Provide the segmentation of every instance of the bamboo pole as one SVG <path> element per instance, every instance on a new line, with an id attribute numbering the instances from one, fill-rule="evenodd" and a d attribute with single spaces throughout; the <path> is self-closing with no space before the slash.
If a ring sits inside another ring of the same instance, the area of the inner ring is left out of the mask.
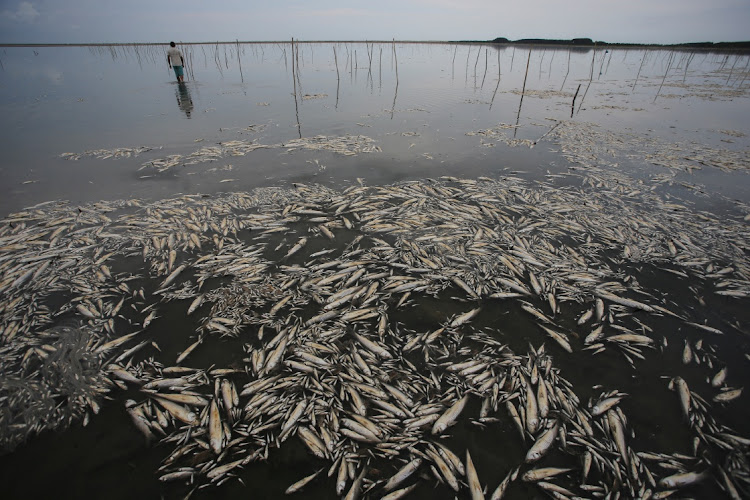
<path id="1" fill-rule="evenodd" d="M 581 109 L 586 96 L 589 89 L 592 83 L 594 66 L 596 53 L 596 48 L 594 48 L 594 53 L 592 56 L 592 60 L 590 72 L 590 79 L 581 101 L 579 105 L 578 111 L 579 113 Z"/>
<path id="2" fill-rule="evenodd" d="M 465 85 L 468 81 L 468 67 L 470 54 L 471 50 L 471 46 L 468 46 L 467 58 L 465 72 Z"/>
<path id="3" fill-rule="evenodd" d="M 395 39 L 393 39 L 393 53 L 395 65 L 396 83 L 397 88 L 398 86 L 398 81 L 399 83 L 398 74 L 398 67 L 397 54 L 395 44 Z"/>
<path id="4" fill-rule="evenodd" d="M 339 99 L 340 77 L 337 60 L 337 57 L 335 45 L 333 45 L 333 49 L 336 68 L 337 74 L 337 87 L 336 98 L 335 109 L 337 109 Z"/>
<path id="5" fill-rule="evenodd" d="M 382 88 L 382 44 L 379 48 L 379 88 Z"/>
<path id="6" fill-rule="evenodd" d="M 480 88 L 482 88 L 486 78 L 488 67 L 488 50 L 489 49 L 485 48 L 485 69 L 484 74 Z"/>
<path id="7" fill-rule="evenodd" d="M 242 70 L 240 54 L 240 46 L 239 41 L 237 38 L 236 40 L 237 56 L 238 60 L 238 64 L 241 76 L 241 82 L 244 83 L 244 78 Z"/>
<path id="8" fill-rule="evenodd" d="M 394 114 L 398 88 L 399 84 L 398 71 L 398 66 L 396 49 L 395 44 L 395 39 L 393 39 L 393 59 L 395 63 L 396 85 L 395 85 L 393 105 L 391 111 L 391 121 Z"/>
<path id="9" fill-rule="evenodd" d="M 527 79 L 531 53 L 533 49 L 529 49 L 529 53 L 528 55 L 526 69 L 522 90 L 521 98 L 519 102 L 519 106 L 517 114 L 516 126 L 514 130 L 514 138 L 515 138 L 517 131 L 520 118 L 520 114 L 522 106 L 523 99 L 525 94 L 525 88 Z"/>
<path id="10" fill-rule="evenodd" d="M 575 104 L 576 98 L 580 90 L 581 84 L 579 84 L 573 98 L 571 108 L 571 119 L 573 116 L 574 111 L 575 107 Z"/>
<path id="11" fill-rule="evenodd" d="M 499 87 L 499 86 L 501 79 L 501 73 L 500 56 L 500 52 L 498 49 L 497 53 L 498 59 L 498 82 L 497 82 L 495 91 L 493 93 L 493 97 L 492 97 L 489 109 L 491 110 L 491 108 L 494 102 L 495 96 Z"/>
<path id="12" fill-rule="evenodd" d="M 634 82 L 633 88 L 631 90 L 631 94 L 634 90 L 636 85 L 642 68 L 646 58 L 647 52 L 648 51 L 644 50 L 644 54 L 641 63 L 639 67 L 636 78 Z"/>
<path id="13" fill-rule="evenodd" d="M 670 52 L 670 58 L 669 58 L 666 71 L 656 95 L 653 102 L 655 103 L 658 96 L 666 78 L 670 69 L 674 53 L 675 52 Z"/>
<path id="14" fill-rule="evenodd" d="M 739 59 L 739 55 L 735 55 L 735 61 L 731 68 L 726 82 L 725 85 L 728 84 L 732 75 L 732 73 Z"/>
<path id="15" fill-rule="evenodd" d="M 474 77 L 475 83 L 476 85 L 477 72 L 477 68 L 479 57 L 481 53 L 481 46 L 478 50 L 476 60 L 475 58 L 474 73 Z"/>
<path id="16" fill-rule="evenodd" d="M 338 67 L 336 49 L 334 44 L 333 49 L 334 56 L 336 69 L 337 75 L 337 81 L 340 80 L 340 76 Z"/>
<path id="17" fill-rule="evenodd" d="M 295 113 L 296 117 L 298 134 L 300 139 L 302 138 L 301 130 L 301 126 L 299 118 L 299 110 L 297 93 L 297 89 L 296 66 L 294 54 L 294 41 L 292 36 L 291 48 L 292 56 L 292 70 L 293 88 L 294 92 L 293 92 L 295 107 Z"/>
<path id="18" fill-rule="evenodd" d="M 455 61 L 458 45 L 455 45 L 454 48 L 454 53 L 452 63 L 452 81 L 454 77 L 454 73 Z"/>
<path id="19" fill-rule="evenodd" d="M 570 68 L 570 64 L 571 52 L 569 48 L 568 51 L 568 61 L 566 74 L 560 89 L 561 92 L 566 82 L 567 78 L 569 74 Z"/>

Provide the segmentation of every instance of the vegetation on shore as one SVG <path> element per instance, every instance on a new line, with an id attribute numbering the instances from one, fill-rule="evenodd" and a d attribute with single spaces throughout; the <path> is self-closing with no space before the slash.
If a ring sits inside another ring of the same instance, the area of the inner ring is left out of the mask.
<path id="1" fill-rule="evenodd" d="M 589 38 L 557 39 L 529 38 L 514 40 L 510 40 L 503 37 L 499 37 L 492 40 L 460 41 L 459 43 L 491 43 L 515 45 L 551 45 L 580 46 L 584 47 L 595 46 L 630 47 L 676 48 L 695 48 L 718 49 L 750 49 L 750 41 L 724 42 L 694 42 L 675 44 L 665 44 L 623 43 L 615 43 L 603 41 L 594 41 Z"/>

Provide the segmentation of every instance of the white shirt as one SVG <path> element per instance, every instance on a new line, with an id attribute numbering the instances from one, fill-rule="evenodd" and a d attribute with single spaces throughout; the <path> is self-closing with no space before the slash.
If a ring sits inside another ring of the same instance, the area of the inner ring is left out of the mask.
<path id="1" fill-rule="evenodd" d="M 171 47 L 167 50 L 167 54 L 170 59 L 171 66 L 183 66 L 182 59 L 182 54 L 180 50 L 175 47 Z"/>

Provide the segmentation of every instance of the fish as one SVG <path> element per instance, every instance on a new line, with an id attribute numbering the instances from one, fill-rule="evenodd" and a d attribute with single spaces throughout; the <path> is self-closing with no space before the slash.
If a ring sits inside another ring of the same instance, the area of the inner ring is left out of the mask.
<path id="1" fill-rule="evenodd" d="M 591 412 L 592 416 L 598 416 L 604 414 L 608 410 L 618 404 L 621 400 L 623 396 L 618 396 L 616 397 L 612 397 L 606 398 L 600 401 L 593 407 Z"/>
<path id="2" fill-rule="evenodd" d="M 525 462 L 529 464 L 537 461 L 549 451 L 558 434 L 559 425 L 557 421 L 539 437 L 528 451 L 525 457 Z"/>
<path id="3" fill-rule="evenodd" d="M 584 343 L 588 345 L 593 343 L 600 339 L 603 333 L 603 325 L 599 325 L 585 338 Z"/>
<path id="4" fill-rule="evenodd" d="M 728 370 L 726 366 L 720 370 L 714 376 L 711 380 L 711 386 L 717 388 L 722 386 L 726 378 Z"/>
<path id="5" fill-rule="evenodd" d="M 374 354 L 382 358 L 387 359 L 391 359 L 392 355 L 385 349 L 376 343 L 372 341 L 361 335 L 354 333 L 354 336 L 357 340 L 360 343 L 368 350 Z"/>
<path id="6" fill-rule="evenodd" d="M 203 302 L 204 300 L 204 294 L 200 294 L 202 295 L 197 296 L 191 303 L 188 309 L 187 314 L 190 315 L 198 309 Z"/>
<path id="7" fill-rule="evenodd" d="M 701 482 L 711 477 L 707 471 L 703 471 L 701 472 L 687 472 L 679 473 L 660 479 L 659 486 L 666 488 L 680 488 Z"/>
<path id="8" fill-rule="evenodd" d="M 501 500 L 503 497 L 512 478 L 518 472 L 518 468 L 511 470 L 505 477 L 491 495 L 490 500 Z"/>
<path id="9" fill-rule="evenodd" d="M 538 416 L 538 407 L 535 395 L 531 387 L 531 382 L 526 383 L 525 414 L 526 426 L 530 434 L 535 434 L 538 429 L 540 422 Z"/>
<path id="10" fill-rule="evenodd" d="M 306 409 L 308 405 L 308 401 L 305 399 L 299 401 L 290 414 L 288 418 L 281 427 L 282 442 L 285 438 L 283 436 L 293 429 L 294 426 L 303 414 Z"/>
<path id="11" fill-rule="evenodd" d="M 549 406 L 546 387 L 544 380 L 539 380 L 537 386 L 537 395 L 536 395 L 538 411 L 541 418 L 547 418 L 549 411 Z"/>
<path id="12" fill-rule="evenodd" d="M 297 435 L 301 438 L 303 442 L 312 453 L 319 458 L 326 458 L 326 448 L 324 443 L 320 439 L 312 430 L 305 426 L 301 426 L 297 428 Z"/>
<path id="13" fill-rule="evenodd" d="M 513 403 L 509 399 L 505 403 L 509 413 L 515 425 L 518 430 L 523 441 L 525 438 L 524 426 L 518 413 Z"/>
<path id="14" fill-rule="evenodd" d="M 268 312 L 269 316 L 275 316 L 278 311 L 287 303 L 294 297 L 290 294 L 291 295 L 287 295 L 280 300 L 273 306 L 271 308 Z"/>
<path id="15" fill-rule="evenodd" d="M 144 435 L 146 441 L 147 447 L 155 438 L 155 437 L 149 425 L 147 419 L 140 410 L 136 407 L 132 407 L 126 409 L 137 429 Z"/>
<path id="16" fill-rule="evenodd" d="M 466 475 L 472 500 L 484 500 L 484 496 L 480 482 L 468 449 L 466 451 Z"/>
<path id="17" fill-rule="evenodd" d="M 387 481 L 383 487 L 383 490 L 387 492 L 393 490 L 409 478 L 413 473 L 417 471 L 423 462 L 422 458 L 417 457 L 411 460 L 400 469 Z"/>
<path id="18" fill-rule="evenodd" d="M 162 407 L 174 417 L 187 424 L 192 426 L 196 426 L 200 423 L 196 414 L 192 411 L 187 409 L 179 404 L 159 396 L 152 396 Z"/>
<path id="19" fill-rule="evenodd" d="M 396 500 L 407 497 L 409 493 L 415 489 L 420 483 L 414 483 L 414 484 L 400 489 L 387 494 L 382 497 L 381 496 L 381 500 Z"/>
<path id="20" fill-rule="evenodd" d="M 218 407 L 216 400 L 212 400 L 209 411 L 209 439 L 211 450 L 217 455 L 221 454 L 223 441 L 223 434 L 222 423 Z"/>
<path id="21" fill-rule="evenodd" d="M 345 455 L 341 457 L 338 468 L 338 473 L 336 483 L 336 494 L 340 496 L 344 493 L 347 485 L 348 471 L 346 456 Z"/>
<path id="22" fill-rule="evenodd" d="M 134 337 L 140 333 L 140 330 L 120 337 L 107 342 L 96 348 L 95 353 L 105 353 L 110 350 L 123 344 Z"/>
<path id="23" fill-rule="evenodd" d="M 589 321 L 593 316 L 594 312 L 594 310 L 593 309 L 589 309 L 586 311 L 578 318 L 577 323 L 578 325 L 582 325 Z"/>
<path id="24" fill-rule="evenodd" d="M 740 396 L 742 392 L 743 388 L 739 388 L 737 389 L 733 389 L 724 391 L 717 394 L 713 397 L 713 401 L 721 403 L 726 403 L 732 401 Z"/>
<path id="25" fill-rule="evenodd" d="M 620 297 L 603 290 L 599 289 L 594 291 L 595 295 L 600 298 L 618 304 L 635 309 L 639 309 L 648 312 L 654 312 L 654 308 L 649 305 L 633 300 L 625 298 Z"/>
<path id="26" fill-rule="evenodd" d="M 678 393 L 683 414 L 688 421 L 690 417 L 691 399 L 690 391 L 688 387 L 686 382 L 680 377 L 675 377 L 674 382 Z"/>
<path id="27" fill-rule="evenodd" d="M 476 308 L 460 315 L 454 319 L 452 321 L 449 326 L 452 328 L 454 328 L 464 324 L 468 322 L 476 316 L 480 312 L 481 308 Z"/>
<path id="28" fill-rule="evenodd" d="M 610 431 L 613 435 L 614 441 L 622 459 L 626 466 L 629 467 L 630 463 L 630 457 L 625 440 L 625 434 L 623 424 L 616 412 L 610 408 L 606 413 Z"/>
<path id="29" fill-rule="evenodd" d="M 449 427 L 455 423 L 457 418 L 463 410 L 469 398 L 469 394 L 467 394 L 457 401 L 436 420 L 432 428 L 432 435 L 441 434 Z"/>
<path id="30" fill-rule="evenodd" d="M 187 262 L 179 266 L 173 271 L 169 274 L 167 278 L 163 281 L 159 287 L 161 290 L 167 287 L 176 280 L 176 279 L 188 266 Z"/>
<path id="31" fill-rule="evenodd" d="M 458 481 L 451 469 L 446 463 L 439 455 L 439 454 L 433 451 L 428 449 L 426 453 L 432 461 L 438 468 L 442 477 L 443 477 L 451 488 L 456 492 L 460 489 Z"/>
<path id="32" fill-rule="evenodd" d="M 522 476 L 522 480 L 526 482 L 533 482 L 545 479 L 565 473 L 570 471 L 573 469 L 569 468 L 545 467 L 547 468 L 543 468 L 533 469 L 528 471 Z"/>
<path id="33" fill-rule="evenodd" d="M 301 237 L 298 241 L 293 247 L 291 247 L 289 251 L 284 255 L 283 259 L 286 259 L 290 257 L 296 253 L 304 247 L 308 241 L 306 237 Z"/>
<path id="34" fill-rule="evenodd" d="M 194 343 L 189 346 L 180 354 L 176 360 L 176 364 L 179 364 L 187 358 L 187 356 L 201 344 L 203 340 L 202 334 Z"/>
<path id="35" fill-rule="evenodd" d="M 344 500 L 354 500 L 358 498 L 361 492 L 363 480 L 367 471 L 367 467 L 365 466 L 360 474 L 356 477 L 352 483 L 352 485 L 346 495 Z"/>
<path id="36" fill-rule="evenodd" d="M 292 494 L 301 491 L 304 487 L 315 479 L 320 473 L 323 469 L 319 469 L 319 470 L 303 478 L 289 486 L 285 491 L 285 494 Z"/>

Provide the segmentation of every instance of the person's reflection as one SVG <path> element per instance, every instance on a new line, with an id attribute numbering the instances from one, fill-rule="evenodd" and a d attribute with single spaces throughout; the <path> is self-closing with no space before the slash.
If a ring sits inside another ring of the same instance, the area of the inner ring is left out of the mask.
<path id="1" fill-rule="evenodd" d="M 191 113 L 193 109 L 193 104 L 190 92 L 187 86 L 184 82 L 179 82 L 176 91 L 176 96 L 179 108 L 185 113 L 187 118 L 191 118 Z"/>

